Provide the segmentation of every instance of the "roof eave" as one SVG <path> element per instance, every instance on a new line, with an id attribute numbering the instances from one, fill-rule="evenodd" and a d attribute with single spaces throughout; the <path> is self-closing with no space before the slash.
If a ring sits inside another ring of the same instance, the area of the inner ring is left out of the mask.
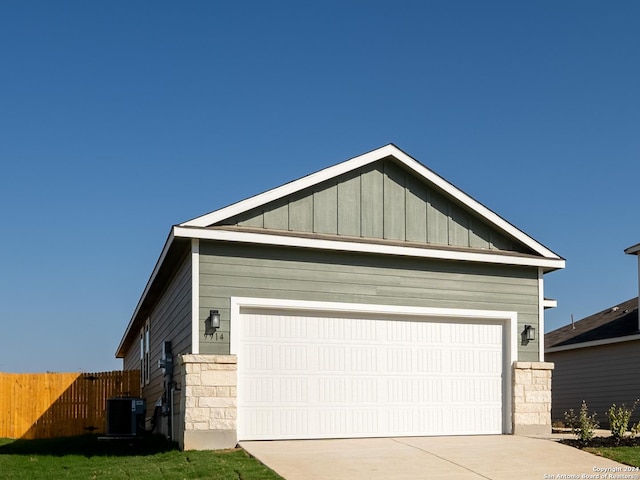
<path id="1" fill-rule="evenodd" d="M 170 232 L 150 277 L 140 298 L 137 304 L 133 314 L 128 324 L 124 334 L 115 353 L 116 358 L 124 358 L 125 354 L 124 347 L 141 308 L 144 303 L 148 293 L 166 257 L 175 238 L 174 231 L 175 227 L 173 227 Z"/>
<path id="2" fill-rule="evenodd" d="M 489 251 L 485 252 L 441 249 L 424 247 L 404 246 L 362 242 L 280 235 L 272 233 L 262 233 L 206 228 L 175 226 L 173 230 L 175 237 L 220 241 L 258 244 L 290 247 L 311 248 L 326 250 L 381 254 L 448 260 L 453 260 L 512 265 L 538 267 L 542 268 L 546 272 L 564 268 L 565 260 L 558 257 L 552 258 L 512 255 Z"/>
<path id="3" fill-rule="evenodd" d="M 619 337 L 615 337 L 571 344 L 550 347 L 545 349 L 545 353 L 551 353 L 572 350 L 619 343 L 631 341 L 640 340 L 640 334 L 636 334 Z"/>
<path id="4" fill-rule="evenodd" d="M 561 257 L 459 189 L 406 153 L 391 143 L 382 147 L 312 174 L 223 208 L 180 224 L 179 227 L 205 227 L 210 226 L 239 214 L 307 188 L 374 162 L 391 156 L 423 178 L 432 183 L 506 233 L 545 258 L 565 261 Z"/>
<path id="5" fill-rule="evenodd" d="M 640 243 L 638 243 L 625 249 L 624 252 L 625 254 L 636 255 L 640 254 Z"/>

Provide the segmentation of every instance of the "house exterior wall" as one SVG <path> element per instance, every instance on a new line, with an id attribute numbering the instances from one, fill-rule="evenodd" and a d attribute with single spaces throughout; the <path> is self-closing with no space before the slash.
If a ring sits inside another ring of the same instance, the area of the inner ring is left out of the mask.
<path id="1" fill-rule="evenodd" d="M 513 311 L 518 313 L 518 332 L 527 324 L 538 326 L 539 305 L 537 268 L 492 265 L 386 256 L 318 251 L 272 247 L 259 247 L 201 241 L 200 247 L 200 336 L 199 354 L 227 355 L 230 351 L 229 334 L 230 297 L 234 296 L 408 306 Z M 210 309 L 218 309 L 221 314 L 221 327 L 214 338 L 204 338 L 204 321 Z M 538 361 L 538 340 L 518 345 L 518 361 Z"/>
<path id="2" fill-rule="evenodd" d="M 426 183 L 391 160 L 378 162 L 325 182 L 286 198 L 275 201 L 227 220 L 222 224 L 261 229 L 339 235 L 377 239 L 382 239 L 494 250 L 515 250 L 527 252 L 525 248 L 512 242 L 462 205 Z"/>
<path id="3" fill-rule="evenodd" d="M 582 401 L 586 401 L 590 412 L 596 412 L 601 427 L 605 428 L 609 426 L 606 412 L 612 404 L 631 406 L 640 396 L 640 379 L 637 366 L 640 362 L 640 341 L 626 341 L 612 344 L 554 352 L 545 353 L 546 360 L 555 363 L 555 368 L 552 383 L 552 420 L 557 421 L 564 421 L 564 412 L 573 409 L 577 412 L 580 408 Z M 632 419 L 636 423 L 640 418 L 640 412 L 636 411 Z"/>
<path id="4" fill-rule="evenodd" d="M 181 415 L 178 421 L 180 426 L 178 440 L 180 447 L 185 450 L 201 450 L 233 448 L 237 441 L 237 359 L 235 355 L 180 355 L 177 364 L 185 385 L 181 393 Z M 513 362 L 513 433 L 520 435 L 547 435 L 551 433 L 551 375 L 554 365 L 548 362 Z"/>
<path id="5" fill-rule="evenodd" d="M 165 385 L 166 379 L 158 365 L 162 355 L 164 341 L 170 341 L 174 362 L 174 373 L 173 380 L 179 386 L 183 385 L 179 369 L 175 368 L 176 359 L 178 355 L 191 352 L 191 304 L 192 298 L 191 275 L 191 257 L 186 253 L 171 276 L 166 288 L 160 298 L 153 307 L 149 316 L 149 363 L 150 367 L 148 384 L 143 385 L 142 394 L 146 401 L 147 409 L 147 428 L 149 428 L 149 421 L 154 412 L 155 403 L 165 394 Z M 124 357 L 124 369 L 140 369 L 140 347 L 138 342 L 134 342 Z M 160 433 L 173 437 L 173 432 L 169 431 L 168 416 L 162 416 L 160 423 Z M 180 397 L 174 391 L 173 400 L 173 413 L 176 418 L 180 413 Z M 167 406 L 170 401 L 171 393 L 167 387 Z"/>

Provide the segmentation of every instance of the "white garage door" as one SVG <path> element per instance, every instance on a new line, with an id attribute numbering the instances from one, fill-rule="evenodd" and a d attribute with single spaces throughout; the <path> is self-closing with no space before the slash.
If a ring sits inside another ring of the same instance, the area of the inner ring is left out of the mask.
<path id="1" fill-rule="evenodd" d="M 361 318 L 349 313 L 346 317 L 263 313 L 241 313 L 238 331 L 238 436 L 241 440 L 327 438 L 473 434 L 498 434 L 503 432 L 503 328 L 502 324 L 433 319 Z"/>

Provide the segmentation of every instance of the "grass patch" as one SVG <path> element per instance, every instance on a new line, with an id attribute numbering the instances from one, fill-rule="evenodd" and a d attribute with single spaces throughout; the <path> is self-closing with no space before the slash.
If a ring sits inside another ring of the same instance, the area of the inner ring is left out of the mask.
<path id="1" fill-rule="evenodd" d="M 141 439 L 98 441 L 96 435 L 45 440 L 22 440 L 0 439 L 0 478 L 21 480 L 44 479 L 86 479 L 195 480 L 201 479 L 230 480 L 282 480 L 278 475 L 240 449 L 221 451 L 179 451 L 175 446 L 159 436 L 146 437 Z"/>
<path id="2" fill-rule="evenodd" d="M 584 448 L 585 451 L 614 461 L 628 465 L 638 467 L 640 468 L 640 447 L 634 446 L 622 446 L 618 447 L 590 447 Z"/>

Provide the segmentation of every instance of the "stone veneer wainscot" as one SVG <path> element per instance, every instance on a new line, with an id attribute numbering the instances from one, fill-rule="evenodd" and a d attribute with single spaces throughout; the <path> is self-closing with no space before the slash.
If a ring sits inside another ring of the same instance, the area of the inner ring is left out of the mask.
<path id="1" fill-rule="evenodd" d="M 178 364 L 183 378 L 183 386 L 181 394 L 181 409 L 182 415 L 179 421 L 183 422 L 184 436 L 177 439 L 182 449 L 187 450 L 223 449 L 236 447 L 237 441 L 237 357 L 233 355 L 180 355 Z"/>
<path id="2" fill-rule="evenodd" d="M 549 362 L 514 362 L 513 389 L 513 433 L 519 435 L 546 435 L 551 433 L 551 380 L 554 364 Z"/>

